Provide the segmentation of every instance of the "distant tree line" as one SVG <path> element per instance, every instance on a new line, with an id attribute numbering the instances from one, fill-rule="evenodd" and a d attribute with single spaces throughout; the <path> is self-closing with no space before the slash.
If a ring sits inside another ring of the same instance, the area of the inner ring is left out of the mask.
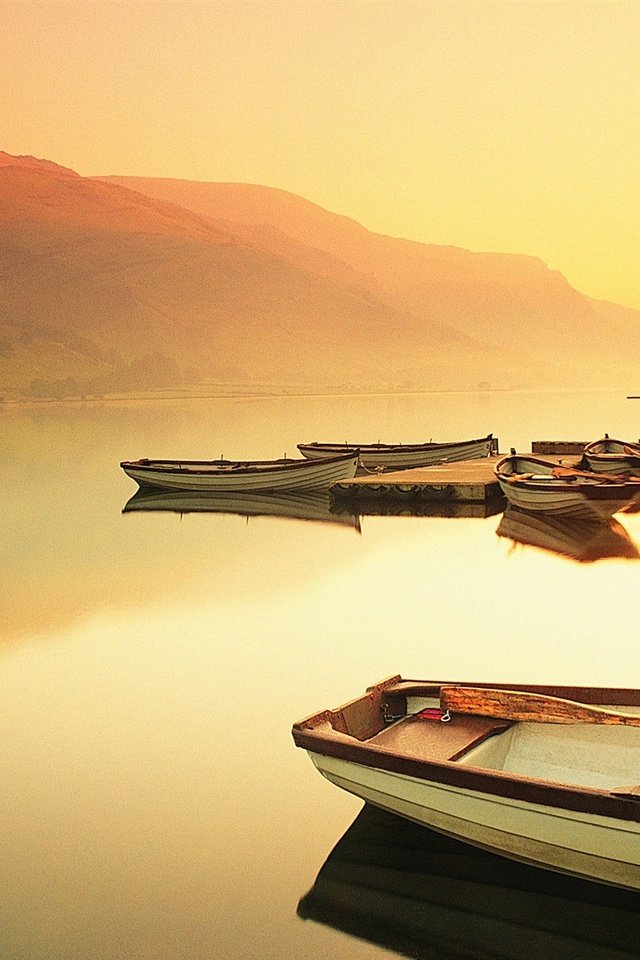
<path id="1" fill-rule="evenodd" d="M 153 353 L 119 365 L 95 378 L 79 379 L 72 376 L 57 380 L 33 379 L 26 392 L 26 396 L 37 399 L 61 399 L 91 395 L 102 395 L 108 393 L 130 392 L 137 390 L 179 386 L 186 382 L 192 382 L 197 371 L 191 370 L 183 372 L 175 359 L 167 357 L 159 353 Z"/>

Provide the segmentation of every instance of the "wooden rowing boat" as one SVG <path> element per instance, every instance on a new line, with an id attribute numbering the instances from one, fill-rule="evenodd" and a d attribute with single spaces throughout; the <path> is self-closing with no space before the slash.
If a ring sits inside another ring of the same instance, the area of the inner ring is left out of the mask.
<path id="1" fill-rule="evenodd" d="M 159 460 L 145 459 L 121 462 L 120 466 L 128 476 L 137 482 L 141 488 L 157 488 L 188 491 L 226 492 L 275 491 L 298 489 L 314 490 L 330 488 L 335 482 L 355 477 L 358 459 L 358 451 L 350 450 L 346 453 L 320 461 L 311 461 L 305 458 L 261 461 L 231 461 L 222 459 L 214 461 L 176 460 Z"/>
<path id="2" fill-rule="evenodd" d="M 370 687 L 365 694 L 336 709 L 325 709 L 293 725 L 294 743 L 307 750 L 316 768 L 330 781 L 370 803 L 448 835 L 511 858 L 548 869 L 640 891 L 640 690 L 414 681 L 395 676 Z"/>
<path id="3" fill-rule="evenodd" d="M 398 470 L 487 457 L 497 452 L 497 440 L 490 434 L 481 438 L 455 442 L 441 443 L 397 444 L 378 443 L 370 444 L 331 443 L 317 442 L 298 444 L 298 450 L 308 459 L 317 459 L 334 456 L 349 450 L 358 449 L 360 453 L 360 463 L 363 468 L 370 471 Z"/>
<path id="4" fill-rule="evenodd" d="M 628 476 L 640 476 L 640 442 L 636 443 L 613 439 L 606 434 L 602 439 L 587 444 L 584 449 L 582 463 L 587 469 L 599 473 L 621 474 Z"/>
<path id="5" fill-rule="evenodd" d="M 510 503 L 522 509 L 578 517 L 608 517 L 623 510 L 640 497 L 640 478 L 635 480 L 607 474 L 598 474 L 528 455 L 512 453 L 496 463 L 495 473 L 502 491 Z"/>
<path id="6" fill-rule="evenodd" d="M 508 503 L 496 531 L 497 536 L 527 547 L 535 547 L 583 563 L 589 563 L 613 557 L 632 559 L 638 559 L 640 555 L 636 545 L 623 525 L 615 518 L 565 516 L 539 512 L 528 512 Z"/>
<path id="7" fill-rule="evenodd" d="M 525 957 L 564 960 L 638 960 L 640 956 L 638 941 L 640 894 L 530 867 L 452 839 L 366 804 L 330 853 L 310 889 L 298 904 L 298 915 L 400 955 L 421 960 L 441 960 L 454 957 L 469 960 L 521 960 Z"/>

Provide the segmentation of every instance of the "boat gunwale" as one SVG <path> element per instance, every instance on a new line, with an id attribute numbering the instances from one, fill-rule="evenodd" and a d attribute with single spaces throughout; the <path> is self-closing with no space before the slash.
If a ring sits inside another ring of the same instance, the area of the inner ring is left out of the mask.
<path id="1" fill-rule="evenodd" d="M 297 448 L 301 451 L 305 449 L 316 450 L 357 450 L 364 454 L 371 453 L 404 453 L 437 451 L 447 448 L 462 448 L 494 440 L 493 432 L 485 436 L 469 440 L 440 442 L 428 442 L 409 444 L 391 444 L 383 443 L 361 444 L 354 444 L 335 442 L 325 442 L 317 441 L 297 444 Z"/>
<path id="2" fill-rule="evenodd" d="M 620 440 L 606 436 L 598 440 L 592 441 L 585 445 L 583 455 L 585 459 L 608 464 L 617 464 L 635 467 L 640 465 L 640 443 Z M 614 444 L 620 447 L 620 451 L 612 452 L 596 449 L 602 445 Z"/>

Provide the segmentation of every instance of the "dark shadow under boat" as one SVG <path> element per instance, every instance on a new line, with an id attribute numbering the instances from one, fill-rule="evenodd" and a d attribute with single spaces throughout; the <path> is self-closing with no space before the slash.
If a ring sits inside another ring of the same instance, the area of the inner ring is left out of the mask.
<path id="1" fill-rule="evenodd" d="M 542 549 L 584 563 L 589 563 L 608 558 L 638 559 L 640 554 L 636 545 L 620 522 L 614 518 L 603 519 L 596 517 L 578 517 L 528 512 L 508 504 L 496 532 L 499 537 L 508 539 L 515 543 Z"/>
<path id="2" fill-rule="evenodd" d="M 127 502 L 123 508 L 123 513 L 140 512 L 171 512 L 180 514 L 201 513 L 231 514 L 246 517 L 273 517 L 338 525 L 352 528 L 360 532 L 359 517 L 347 514 L 339 515 L 332 512 L 329 491 L 309 491 L 299 490 L 275 493 L 209 493 L 202 491 L 185 492 L 186 491 L 157 490 L 138 490 Z"/>
<path id="3" fill-rule="evenodd" d="M 640 894 L 527 866 L 449 838 L 367 805 L 331 852 L 310 891 L 299 902 L 297 914 L 404 956 L 426 960 L 616 960 L 640 959 Z"/>

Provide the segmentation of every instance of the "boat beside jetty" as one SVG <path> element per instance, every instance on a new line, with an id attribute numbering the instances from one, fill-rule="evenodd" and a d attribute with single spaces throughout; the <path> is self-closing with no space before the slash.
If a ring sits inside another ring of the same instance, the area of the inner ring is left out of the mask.
<path id="1" fill-rule="evenodd" d="M 361 467 L 369 471 L 399 470 L 488 457 L 497 452 L 497 440 L 489 433 L 486 437 L 455 442 L 435 443 L 431 441 L 417 444 L 391 444 L 385 443 L 351 444 L 347 442 L 321 442 L 301 443 L 297 445 L 299 451 L 308 459 L 318 459 L 335 456 L 350 450 L 359 449 Z"/>
<path id="2" fill-rule="evenodd" d="M 640 476 L 640 443 L 631 442 L 613 439 L 606 434 L 602 439 L 588 443 L 584 448 L 582 464 L 592 472 L 618 474 L 629 476 Z"/>
<path id="3" fill-rule="evenodd" d="M 513 451 L 510 455 L 501 459 L 495 466 L 495 473 L 501 489 L 508 501 L 521 509 L 578 517 L 609 517 L 621 511 L 640 498 L 640 478 L 635 480 L 608 474 L 599 474 L 525 454 L 518 454 Z"/>
<path id="4" fill-rule="evenodd" d="M 336 482 L 353 478 L 356 472 L 358 460 L 358 450 L 350 450 L 345 453 L 318 461 L 312 461 L 304 458 L 257 461 L 233 461 L 221 459 L 214 461 L 143 459 L 135 461 L 122 461 L 120 465 L 124 472 L 142 488 L 158 488 L 187 491 L 230 492 L 273 491 L 299 489 L 328 489 Z"/>

